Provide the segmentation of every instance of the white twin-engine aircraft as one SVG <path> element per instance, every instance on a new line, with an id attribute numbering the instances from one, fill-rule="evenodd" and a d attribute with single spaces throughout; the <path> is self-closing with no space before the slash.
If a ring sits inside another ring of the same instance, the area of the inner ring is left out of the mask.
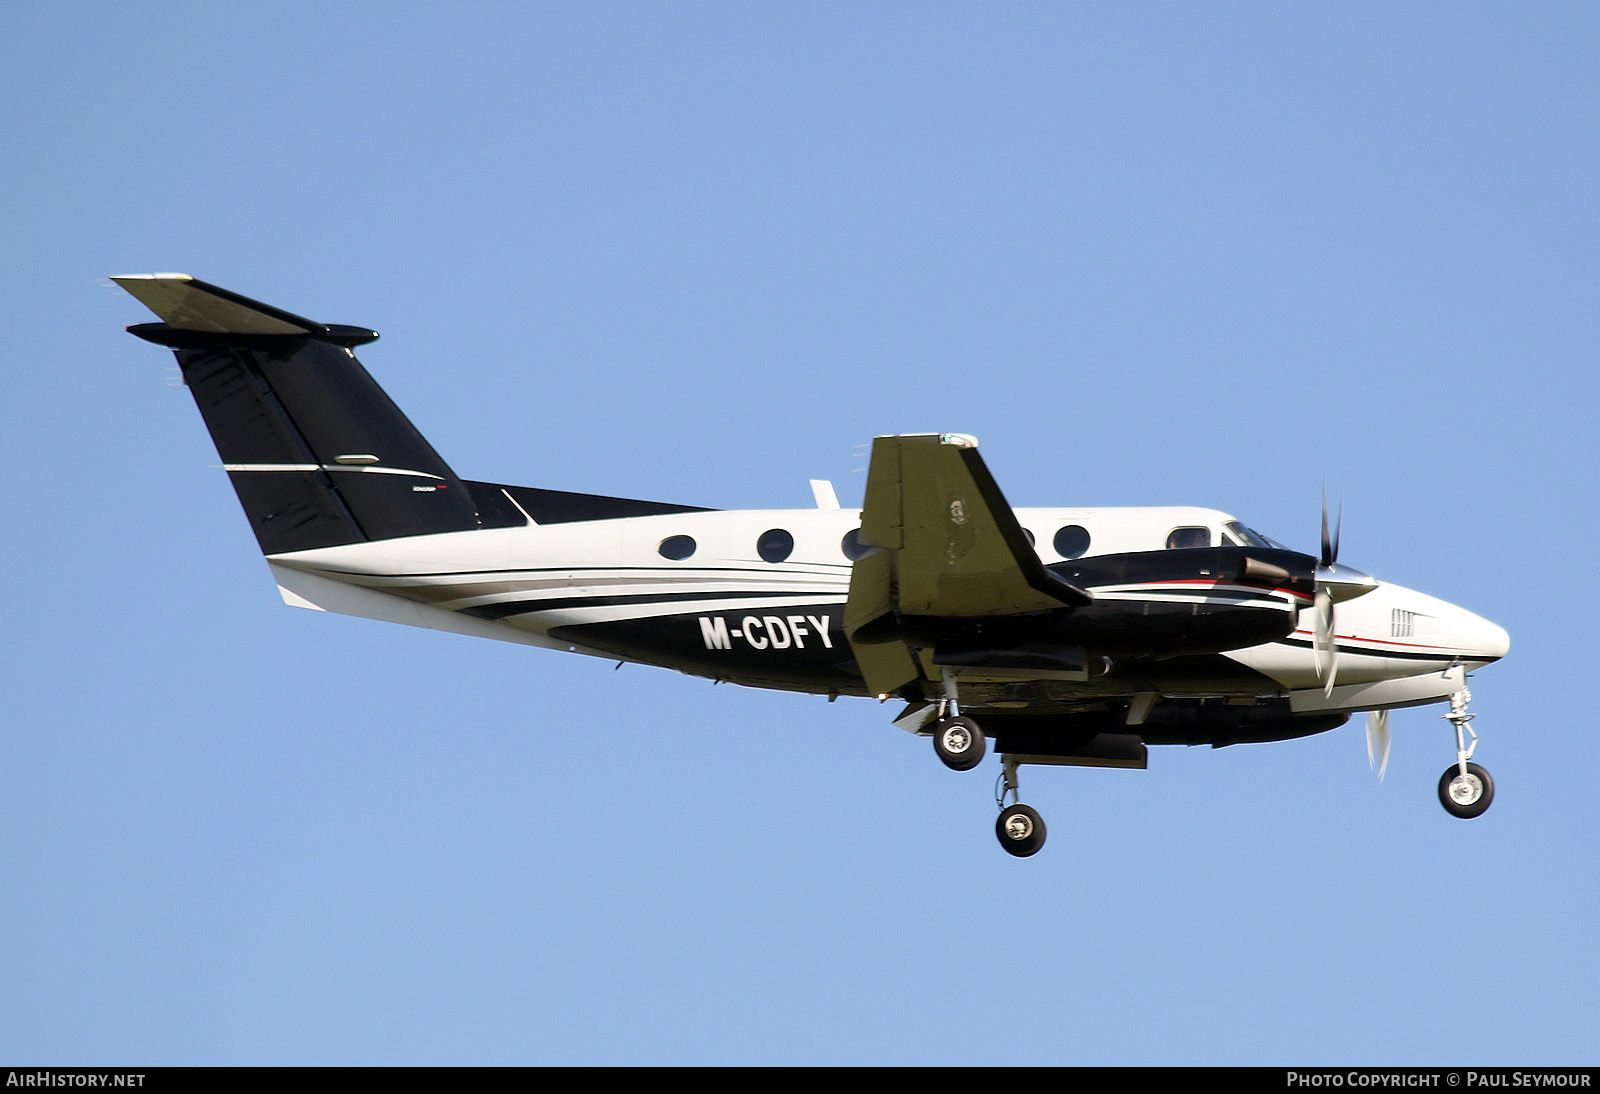
<path id="1" fill-rule="evenodd" d="M 136 336 L 172 348 L 285 600 L 294 605 L 642 663 L 747 686 L 905 701 L 897 726 L 931 739 L 939 760 L 957 771 L 976 767 L 990 738 L 1003 763 L 996 834 L 1007 853 L 1028 857 L 1044 843 L 1045 823 L 1016 797 L 1021 764 L 1145 768 L 1147 744 L 1227 744 L 1290 739 L 1331 729 L 1367 711 L 1369 762 L 1387 765 L 1387 710 L 1448 700 L 1457 756 L 1439 782 L 1440 801 L 1453 816 L 1475 818 L 1490 806 L 1494 784 L 1475 762 L 1467 674 L 1507 653 L 1508 633 L 1465 609 L 1341 566 L 1324 507 L 1320 558 L 1288 550 L 1223 513 L 1201 508 L 1011 509 L 969 436 L 952 433 L 877 437 L 861 510 L 840 509 L 831 484 L 814 481 L 815 510 L 725 511 L 460 479 L 365 371 L 352 350 L 379 337 L 371 330 L 313 322 L 178 273 L 113 278 L 163 320 L 129 327 Z"/>

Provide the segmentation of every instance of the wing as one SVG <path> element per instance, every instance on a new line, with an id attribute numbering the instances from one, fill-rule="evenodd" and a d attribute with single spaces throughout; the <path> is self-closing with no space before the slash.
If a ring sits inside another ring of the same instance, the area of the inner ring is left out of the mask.
<path id="1" fill-rule="evenodd" d="M 1033 614 L 1089 604 L 1092 595 L 1045 570 L 978 452 L 976 439 L 956 433 L 878 437 L 874 442 L 862 518 L 861 543 L 876 548 L 854 563 L 844 626 L 870 691 L 886 695 L 920 675 L 909 631 L 938 631 L 938 621 L 960 622 Z"/>

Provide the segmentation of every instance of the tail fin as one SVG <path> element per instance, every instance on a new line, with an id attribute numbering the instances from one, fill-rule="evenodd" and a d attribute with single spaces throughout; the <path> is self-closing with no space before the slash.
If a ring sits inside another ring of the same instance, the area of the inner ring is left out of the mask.
<path id="1" fill-rule="evenodd" d="M 184 275 L 171 273 L 112 278 L 164 321 L 129 326 L 130 334 L 172 348 L 265 555 L 396 537 L 474 529 L 507 521 L 479 514 L 479 501 L 356 360 L 352 348 L 377 339 L 376 331 L 316 323 Z"/>

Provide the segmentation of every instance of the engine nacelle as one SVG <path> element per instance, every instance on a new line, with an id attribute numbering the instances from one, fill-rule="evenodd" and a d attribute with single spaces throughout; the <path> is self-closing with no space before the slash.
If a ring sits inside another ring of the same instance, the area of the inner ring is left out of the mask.
<path id="1" fill-rule="evenodd" d="M 1129 553 L 1089 557 L 1048 567 L 1058 576 L 1093 593 L 1094 603 L 1058 615 L 1052 637 L 1110 656 L 1158 657 L 1176 653 L 1209 653 L 1244 648 L 1282 638 L 1295 630 L 1298 609 L 1311 602 L 1315 592 L 1316 559 L 1298 552 L 1266 548 L 1216 547 Z"/>

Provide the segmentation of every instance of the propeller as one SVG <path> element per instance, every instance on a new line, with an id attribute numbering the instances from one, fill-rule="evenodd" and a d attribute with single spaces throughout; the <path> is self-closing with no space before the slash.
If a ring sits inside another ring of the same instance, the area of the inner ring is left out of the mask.
<path id="1" fill-rule="evenodd" d="M 1338 518 L 1330 536 L 1326 488 L 1324 488 L 1322 501 L 1321 524 L 1321 551 L 1319 566 L 1324 569 L 1330 568 L 1336 563 L 1339 547 L 1339 541 L 1342 528 L 1342 501 Z"/>
<path id="2" fill-rule="evenodd" d="M 1377 768 L 1379 778 L 1381 783 L 1386 772 L 1390 749 L 1390 739 L 1388 726 L 1389 711 L 1385 709 L 1368 712 L 1366 733 L 1369 765 Z"/>
<path id="3" fill-rule="evenodd" d="M 1314 653 L 1317 675 L 1324 680 L 1325 696 L 1331 694 L 1336 679 L 1337 657 L 1333 591 L 1324 576 L 1331 576 L 1336 565 L 1340 535 L 1342 528 L 1342 502 L 1339 515 L 1330 536 L 1326 488 L 1324 487 L 1321 516 L 1321 549 L 1316 576 L 1314 599 Z"/>
<path id="4" fill-rule="evenodd" d="M 1342 502 L 1337 519 L 1330 528 L 1326 491 L 1324 487 L 1322 502 L 1320 552 L 1315 578 L 1315 588 L 1313 600 L 1313 649 L 1317 676 L 1323 680 L 1325 696 L 1330 695 L 1335 685 L 1337 670 L 1337 649 L 1334 605 L 1360 596 L 1377 587 L 1377 581 L 1369 575 L 1339 564 L 1337 560 L 1342 526 Z"/>

